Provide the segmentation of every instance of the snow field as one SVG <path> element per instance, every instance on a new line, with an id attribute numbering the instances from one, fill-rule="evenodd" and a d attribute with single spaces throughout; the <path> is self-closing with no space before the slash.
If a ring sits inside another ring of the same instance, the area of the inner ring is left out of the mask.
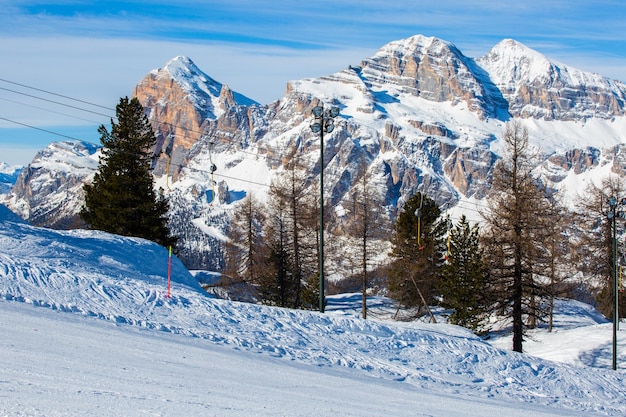
<path id="1" fill-rule="evenodd" d="M 497 348 L 461 328 L 445 324 L 404 323 L 358 319 L 345 310 L 329 310 L 328 314 L 275 308 L 215 299 L 206 294 L 180 262 L 174 261 L 172 298 L 166 298 L 166 249 L 146 241 L 87 231 L 60 232 L 28 226 L 0 211 L 0 330 L 0 352 L 6 364 L 0 371 L 0 415 L 144 415 L 287 416 L 332 415 L 353 416 L 407 415 L 460 416 L 625 415 L 626 402 L 623 398 L 624 372 L 558 363 Z M 559 329 L 560 333 L 583 330 L 577 326 Z M 596 333 L 601 326 L 592 320 L 588 326 Z"/>

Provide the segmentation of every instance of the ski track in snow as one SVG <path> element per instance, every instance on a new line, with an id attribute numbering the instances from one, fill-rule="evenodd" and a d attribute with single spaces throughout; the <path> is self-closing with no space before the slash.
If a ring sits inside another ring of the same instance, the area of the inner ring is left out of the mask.
<path id="1" fill-rule="evenodd" d="M 98 232 L 76 231 L 61 232 L 37 228 L 24 224 L 3 221 L 0 212 L 0 295 L 2 299 L 104 320 L 125 327 L 129 326 L 190 337 L 234 350 L 313 367 L 328 372 L 337 369 L 350 369 L 376 379 L 399 382 L 414 389 L 470 398 L 494 398 L 570 411 L 574 414 L 626 415 L 626 402 L 623 397 L 624 373 L 561 364 L 498 349 L 464 329 L 446 324 L 403 323 L 358 319 L 339 312 L 324 314 L 225 301 L 209 297 L 179 261 L 175 260 L 173 267 L 172 298 L 166 298 L 166 276 L 167 250 L 141 239 L 124 238 Z"/>

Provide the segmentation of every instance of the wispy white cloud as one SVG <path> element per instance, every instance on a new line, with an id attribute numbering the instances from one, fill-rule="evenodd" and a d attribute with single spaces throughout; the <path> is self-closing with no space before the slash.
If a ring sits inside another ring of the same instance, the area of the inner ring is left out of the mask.
<path id="1" fill-rule="evenodd" d="M 623 36 L 622 26 L 626 13 L 626 5 L 620 0 L 600 0 L 592 2 L 556 0 L 532 0 L 521 2 L 505 3 L 488 0 L 441 0 L 434 2 L 407 0 L 382 2 L 378 0 L 320 0 L 313 2 L 297 2 L 282 0 L 261 4 L 252 0 L 231 0 L 227 2 L 215 0 L 155 0 L 149 3 L 136 0 L 83 1 L 9 0 L 0 11 L 0 35 L 7 41 L 13 37 L 34 38 L 39 42 L 49 37 L 71 39 L 75 42 L 98 44 L 94 39 L 114 39 L 123 48 L 128 41 L 156 44 L 170 43 L 180 49 L 185 44 L 196 50 L 212 50 L 232 56 L 260 53 L 275 54 L 278 50 L 286 61 L 290 55 L 295 62 L 303 56 L 318 56 L 327 61 L 334 55 L 340 59 L 348 51 L 371 51 L 390 41 L 421 33 L 442 38 L 454 43 L 469 56 L 479 56 L 504 37 L 514 38 L 550 56 L 564 56 L 574 50 L 584 62 L 585 57 L 612 56 L 615 68 L 622 57 L 626 62 L 626 40 Z M 60 46 L 56 54 L 72 54 L 72 49 Z M 347 63 L 338 61 L 333 67 L 340 67 Z M 146 61 L 144 65 L 150 66 L 157 63 Z M 338 54 L 324 52 L 333 50 L 342 52 Z M 303 72 L 295 71 L 290 79 Z M 84 50 L 82 56 L 90 56 Z M 626 68 L 622 79 L 626 79 Z"/>
<path id="2" fill-rule="evenodd" d="M 443 0 L 432 2 L 409 0 L 388 2 L 372 1 L 334 1 L 320 0 L 313 2 L 274 1 L 260 5 L 255 1 L 238 0 L 224 1 L 140 1 L 52 2 L 48 1 L 10 2 L 5 12 L 0 11 L 0 31 L 13 34 L 51 33 L 97 37 L 119 36 L 123 38 L 198 41 L 216 41 L 290 47 L 297 49 L 330 46 L 378 46 L 389 41 L 419 33 L 448 38 L 456 43 L 466 38 L 477 39 L 487 36 L 547 39 L 553 37 L 577 38 L 618 39 L 623 37 L 620 29 L 626 9 L 622 3 L 608 0 L 591 2 L 550 0 L 506 3 L 483 0 Z"/>

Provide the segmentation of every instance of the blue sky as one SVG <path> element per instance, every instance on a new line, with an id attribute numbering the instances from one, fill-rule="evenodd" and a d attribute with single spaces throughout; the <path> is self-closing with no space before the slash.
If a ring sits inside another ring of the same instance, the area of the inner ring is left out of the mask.
<path id="1" fill-rule="evenodd" d="M 131 95 L 133 88 L 146 73 L 178 55 L 188 55 L 204 72 L 235 90 L 263 103 L 268 103 L 283 96 L 287 80 L 331 74 L 372 55 L 385 43 L 417 34 L 437 37 L 453 43 L 467 56 L 480 57 L 503 38 L 513 38 L 553 59 L 578 68 L 626 81 L 626 3 L 622 0 L 531 0 L 508 3 L 489 0 L 438 0 L 434 2 L 411 0 L 306 1 L 198 0 L 110 1 L 65 1 L 5 0 L 0 11 L 0 80 L 0 115 L 0 162 L 27 164 L 37 151 L 51 141 L 66 139 L 62 135 L 98 142 L 97 125 L 108 123 L 114 111 L 90 107 L 91 113 L 54 103 L 61 102 L 74 106 L 78 103 L 6 82 L 18 83 L 94 103 L 113 109 L 121 96 Z M 60 134 L 56 135 L 13 123 L 18 122 Z M 45 101 L 27 97 L 25 93 L 50 99 Z"/>

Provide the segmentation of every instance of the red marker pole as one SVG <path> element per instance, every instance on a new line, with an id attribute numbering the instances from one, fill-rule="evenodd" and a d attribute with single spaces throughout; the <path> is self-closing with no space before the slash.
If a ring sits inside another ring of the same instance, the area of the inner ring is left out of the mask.
<path id="1" fill-rule="evenodd" d="M 172 255 L 172 246 L 169 246 L 168 265 L 168 287 L 167 298 L 169 299 L 171 295 L 171 275 Z"/>

